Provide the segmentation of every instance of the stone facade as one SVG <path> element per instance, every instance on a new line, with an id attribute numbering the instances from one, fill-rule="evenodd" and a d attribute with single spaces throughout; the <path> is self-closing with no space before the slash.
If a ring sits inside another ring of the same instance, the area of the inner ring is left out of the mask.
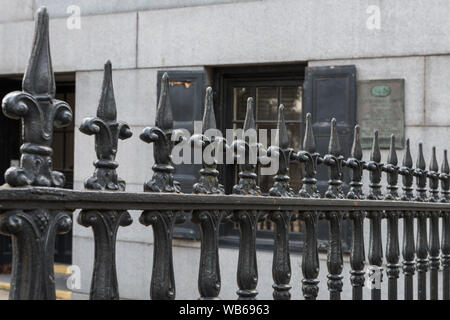
<path id="1" fill-rule="evenodd" d="M 119 1 L 81 0 L 0 0 L 0 75 L 20 75 L 24 71 L 32 38 L 35 10 L 42 5 L 47 5 L 51 18 L 50 33 L 52 57 L 55 73 L 75 73 L 76 93 L 74 182 L 77 189 L 83 189 L 83 180 L 91 175 L 95 158 L 94 139 L 79 132 L 78 128 L 82 119 L 95 113 L 100 93 L 103 63 L 108 59 L 112 60 L 115 92 L 119 119 L 128 122 L 134 134 L 133 138 L 119 144 L 117 159 L 119 163 L 118 174 L 127 181 L 127 191 L 142 191 L 142 185 L 152 174 L 152 146 L 142 143 L 138 137 L 143 128 L 153 124 L 156 105 L 156 73 L 162 69 L 190 70 L 214 66 L 307 62 L 309 66 L 355 64 L 358 80 L 404 78 L 405 82 L 406 137 L 424 144 L 425 158 L 429 161 L 432 145 L 449 147 L 447 138 L 450 133 L 450 114 L 447 110 L 450 92 L 448 86 L 450 74 L 450 3 L 445 0 L 350 0 L 346 1 L 324 0 L 124 0 Z M 152 231 L 138 223 L 139 212 L 132 212 L 134 223 L 118 232 L 117 263 L 120 291 L 123 298 L 148 299 L 152 260 Z M 196 282 L 199 254 L 199 242 L 175 240 L 174 256 L 178 299 L 197 298 Z M 93 261 L 92 231 L 74 223 L 73 238 L 73 263 L 80 266 L 82 271 L 82 287 L 73 297 L 83 298 L 88 293 Z M 234 299 L 236 288 L 237 249 L 220 249 L 223 285 L 221 297 Z M 258 252 L 260 271 L 259 289 L 261 298 L 271 298 L 272 290 L 271 267 L 272 253 Z M 301 298 L 301 256 L 292 252 L 292 298 Z M 81 10 L 81 29 L 71 29 L 67 27 L 69 5 L 77 5 Z M 380 7 L 380 29 L 367 28 L 369 5 Z M 321 297 L 326 298 L 326 256 L 321 256 Z M 350 298 L 347 263 L 344 270 L 344 298 Z M 412 145 L 413 160 L 417 155 L 417 145 Z M 442 160 L 442 150 L 438 151 L 438 162 Z M 364 159 L 370 157 L 366 149 Z M 384 150 L 383 161 L 388 156 Z M 404 156 L 400 150 L 399 160 Z"/>

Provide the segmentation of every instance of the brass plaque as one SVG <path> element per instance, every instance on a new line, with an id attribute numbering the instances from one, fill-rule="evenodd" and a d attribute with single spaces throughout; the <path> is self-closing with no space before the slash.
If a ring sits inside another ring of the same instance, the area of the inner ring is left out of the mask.
<path id="1" fill-rule="evenodd" d="M 388 80 L 380 80 L 358 81 L 357 86 L 357 115 L 358 123 L 361 128 L 361 146 L 366 149 L 371 149 L 375 130 L 379 130 L 379 140 L 380 148 L 385 149 L 390 147 L 390 137 L 393 133 L 396 138 L 396 149 L 403 149 L 405 144 L 405 127 L 404 104 L 404 79 L 390 79 Z"/>

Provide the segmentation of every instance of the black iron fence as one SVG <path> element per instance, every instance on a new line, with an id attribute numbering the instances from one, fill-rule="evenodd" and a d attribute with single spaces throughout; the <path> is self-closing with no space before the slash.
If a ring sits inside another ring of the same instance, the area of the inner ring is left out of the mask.
<path id="1" fill-rule="evenodd" d="M 23 132 L 20 166 L 5 172 L 6 185 L 0 189 L 0 232 L 13 238 L 13 274 L 10 293 L 10 299 L 56 299 L 53 265 L 55 235 L 67 232 L 72 228 L 72 212 L 80 208 L 78 223 L 93 230 L 95 242 L 95 259 L 90 295 L 91 299 L 119 299 L 115 262 L 115 242 L 118 228 L 130 225 L 133 221 L 126 210 L 143 210 L 139 222 L 154 229 L 154 254 L 150 293 L 152 299 L 175 299 L 176 295 L 172 257 L 172 233 L 174 225 L 188 218 L 201 226 L 201 250 L 198 279 L 199 296 L 203 299 L 219 298 L 221 285 L 219 265 L 218 240 L 220 224 L 226 221 L 234 221 L 240 229 L 240 239 L 237 281 L 239 299 L 256 299 L 257 293 L 258 272 L 256 254 L 256 231 L 258 222 L 267 217 L 275 224 L 273 262 L 273 299 L 290 299 L 291 269 L 289 251 L 289 227 L 292 220 L 304 221 L 305 234 L 302 269 L 304 299 L 315 300 L 318 294 L 319 263 L 317 233 L 318 219 L 327 220 L 329 225 L 328 267 L 328 288 L 331 299 L 340 299 L 343 285 L 343 257 L 340 233 L 342 220 L 347 219 L 352 222 L 351 270 L 350 279 L 353 290 L 353 299 L 362 299 L 366 277 L 372 280 L 371 299 L 381 299 L 381 288 L 376 283 L 382 281 L 383 272 L 387 275 L 389 299 L 397 299 L 399 273 L 404 272 L 405 299 L 413 299 L 415 276 L 419 299 L 427 299 L 428 274 L 431 299 L 449 299 L 450 227 L 450 191 L 449 168 L 446 150 L 440 171 L 434 147 L 428 171 L 420 143 L 418 159 L 414 169 L 408 140 L 402 166 L 398 165 L 394 135 L 386 163 L 382 163 L 377 132 L 374 137 L 370 161 L 363 161 L 359 137 L 359 126 L 355 127 L 354 140 L 351 157 L 345 160 L 341 154 L 335 119 L 331 120 L 331 134 L 328 155 L 316 154 L 310 114 L 306 118 L 306 131 L 302 151 L 295 151 L 289 147 L 282 105 L 279 109 L 277 144 L 267 149 L 267 155 L 278 160 L 278 170 L 268 196 L 262 195 L 257 185 L 256 164 L 245 161 L 239 164 L 239 182 L 234 186 L 232 195 L 226 195 L 218 180 L 217 161 L 204 162 L 199 181 L 193 186 L 194 194 L 182 194 L 177 183 L 173 178 L 174 168 L 171 161 L 171 151 L 178 142 L 170 138 L 174 133 L 167 74 L 163 79 L 154 127 L 145 129 L 139 139 L 154 144 L 154 176 L 144 184 L 144 193 L 125 193 L 125 182 L 118 178 L 116 157 L 118 139 L 129 139 L 132 134 L 127 124 L 117 121 L 112 81 L 111 63 L 106 63 L 102 92 L 96 118 L 85 119 L 80 128 L 83 133 L 95 136 L 97 159 L 93 176 L 85 181 L 85 191 L 63 190 L 64 176 L 52 170 L 52 152 L 51 145 L 53 128 L 68 125 L 72 119 L 71 109 L 66 103 L 55 99 L 55 85 L 49 50 L 49 18 L 44 7 L 38 11 L 33 48 L 23 81 L 23 91 L 10 93 L 3 98 L 2 108 L 5 116 L 22 120 Z M 295 193 L 289 186 L 289 164 L 293 161 L 301 162 L 303 171 L 302 189 Z M 203 132 L 216 127 L 211 92 L 210 87 L 206 91 Z M 315 176 L 318 165 L 329 167 L 329 189 L 322 196 L 317 189 Z M 213 144 L 226 145 L 226 140 L 197 135 L 191 141 L 204 149 Z M 249 98 L 244 129 L 254 129 L 253 98 Z M 243 139 L 229 143 L 231 148 L 244 148 L 244 158 L 248 159 L 251 147 L 249 140 Z M 363 224 L 368 218 L 370 225 L 367 277 Z M 344 195 L 341 180 L 343 170 L 351 170 L 350 191 Z M 362 177 L 364 170 L 370 171 L 369 195 L 363 195 Z M 387 219 L 386 251 L 383 255 L 381 219 Z M 403 222 L 403 250 L 400 252 L 399 221 Z M 381 183 L 384 171 L 388 186 L 383 194 Z M 398 176 L 402 178 L 402 193 L 398 192 Z M 438 291 L 438 280 L 442 281 L 442 292 Z M 384 257 L 387 263 L 384 271 Z"/>

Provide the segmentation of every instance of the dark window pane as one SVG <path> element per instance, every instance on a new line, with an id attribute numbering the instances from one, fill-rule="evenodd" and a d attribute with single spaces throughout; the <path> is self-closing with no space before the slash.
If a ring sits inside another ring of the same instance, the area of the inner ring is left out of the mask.
<path id="1" fill-rule="evenodd" d="M 302 87 L 280 87 L 280 103 L 285 106 L 285 119 L 288 120 L 301 121 L 302 117 Z"/>
<path id="2" fill-rule="evenodd" d="M 278 101 L 277 88 L 275 87 L 264 87 L 262 88 L 257 88 L 256 93 L 256 121 L 261 120 L 277 120 Z"/>

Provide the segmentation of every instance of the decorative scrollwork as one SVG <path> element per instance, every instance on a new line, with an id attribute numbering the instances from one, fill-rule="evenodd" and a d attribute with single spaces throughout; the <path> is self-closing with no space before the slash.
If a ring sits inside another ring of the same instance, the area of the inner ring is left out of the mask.
<path id="1" fill-rule="evenodd" d="M 65 102 L 55 99 L 56 89 L 50 54 L 49 35 L 49 18 L 46 8 L 42 7 L 38 10 L 34 37 L 32 49 L 23 81 L 22 91 L 16 91 L 8 94 L 3 98 L 2 105 L 3 113 L 8 117 L 14 119 L 22 119 L 23 137 L 23 143 L 21 150 L 20 168 L 12 167 L 5 172 L 5 180 L 12 187 L 34 186 L 55 187 L 63 187 L 65 183 L 65 178 L 63 174 L 53 170 L 52 159 L 52 151 L 53 127 L 64 127 L 70 124 L 72 120 L 72 112 L 70 106 Z"/>
<path id="2" fill-rule="evenodd" d="M 116 171 L 118 164 L 115 160 L 118 144 L 118 139 L 126 139 L 132 136 L 129 126 L 123 122 L 117 122 L 117 114 L 112 79 L 112 69 L 111 62 L 107 61 L 104 67 L 104 76 L 101 95 L 96 118 L 88 118 L 84 119 L 80 127 L 80 131 L 88 135 L 95 135 L 95 147 L 98 159 L 94 164 L 96 168 L 92 177 L 88 178 L 85 182 L 85 188 L 93 190 L 116 190 L 125 191 L 125 181 L 118 178 Z"/>
<path id="3" fill-rule="evenodd" d="M 71 212 L 54 210 L 40 209 L 27 211 L 13 210 L 4 212 L 0 214 L 0 233 L 11 236 L 12 240 L 13 256 L 13 272 L 11 282 L 11 287 L 9 296 L 11 300 L 56 300 L 55 290 L 54 261 L 55 240 L 57 234 L 63 234 L 69 232 L 72 226 Z"/>

